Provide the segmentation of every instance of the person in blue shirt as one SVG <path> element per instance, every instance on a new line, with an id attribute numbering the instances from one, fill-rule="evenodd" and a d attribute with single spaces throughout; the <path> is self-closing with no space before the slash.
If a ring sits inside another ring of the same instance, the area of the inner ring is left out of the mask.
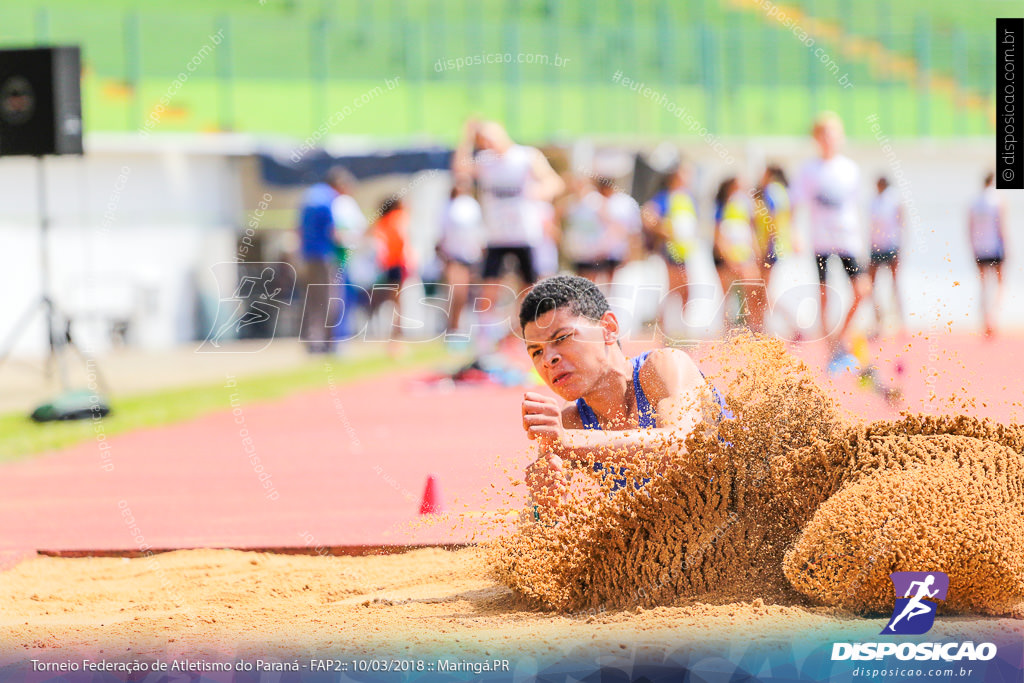
<path id="1" fill-rule="evenodd" d="M 701 248 L 697 203 L 691 188 L 692 168 L 685 162 L 679 165 L 675 171 L 664 179 L 660 190 L 643 205 L 642 216 L 646 236 L 651 245 L 661 256 L 666 264 L 669 290 L 659 305 L 658 324 L 663 335 L 667 336 L 665 327 L 669 300 L 676 293 L 680 296 L 682 317 L 686 320 L 685 311 L 689 298 L 689 281 L 686 266 Z"/>
<path id="2" fill-rule="evenodd" d="M 719 394 L 706 380 L 690 356 L 680 349 L 658 348 L 629 359 L 621 349 L 619 322 L 597 286 L 582 277 L 561 275 L 541 281 L 525 296 L 520 309 L 520 324 L 527 351 L 541 379 L 561 400 L 535 392 L 525 392 L 522 404 L 523 427 L 530 439 L 540 443 L 540 455 L 527 471 L 526 481 L 535 504 L 550 509 L 561 505 L 568 492 L 567 469 L 573 466 L 590 468 L 613 477 L 612 491 L 628 485 L 625 475 L 631 467 L 644 472 L 664 472 L 678 446 L 668 449 L 669 440 L 678 445 L 702 420 L 732 417 Z M 599 460 L 614 452 L 617 467 L 605 467 Z M 718 405 L 713 417 L 705 414 L 705 405 Z"/>
<path id="3" fill-rule="evenodd" d="M 331 167 L 323 181 L 311 186 L 304 194 L 299 223 L 300 251 L 303 264 L 303 278 L 307 287 L 302 320 L 301 340 L 308 343 L 310 353 L 325 353 L 333 350 L 333 335 L 334 321 L 329 319 L 329 299 L 342 282 L 339 271 L 339 255 L 343 253 L 346 235 L 341 235 L 336 228 L 365 227 L 338 225 L 339 220 L 347 222 L 347 214 L 355 214 L 357 220 L 365 222 L 355 202 L 348 194 L 353 181 L 351 176 L 343 167 Z"/>

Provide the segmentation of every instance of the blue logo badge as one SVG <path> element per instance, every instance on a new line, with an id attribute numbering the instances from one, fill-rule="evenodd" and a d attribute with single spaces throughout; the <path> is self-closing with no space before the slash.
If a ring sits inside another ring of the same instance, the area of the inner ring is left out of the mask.
<path id="1" fill-rule="evenodd" d="M 946 598 L 949 585 L 948 575 L 942 572 L 893 572 L 890 577 L 893 584 L 896 598 L 891 619 L 880 634 L 918 635 L 926 633 L 933 625 L 938 603 Z"/>

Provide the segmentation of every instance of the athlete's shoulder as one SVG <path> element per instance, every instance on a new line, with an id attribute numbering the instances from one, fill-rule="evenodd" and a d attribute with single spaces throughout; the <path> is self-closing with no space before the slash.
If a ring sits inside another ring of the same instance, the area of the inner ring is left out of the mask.
<path id="1" fill-rule="evenodd" d="M 561 416 L 563 428 L 570 429 L 583 429 L 583 424 L 579 412 L 576 401 L 569 401 L 562 409 Z"/>
<path id="2" fill-rule="evenodd" d="M 507 150 L 506 154 L 511 158 L 514 158 L 533 161 L 539 158 L 544 158 L 542 152 L 537 148 L 530 146 L 518 144 L 514 144 Z"/>
<path id="3" fill-rule="evenodd" d="M 789 196 L 789 188 L 778 181 L 772 181 L 765 187 L 764 192 L 765 196 L 776 202 L 783 202 Z"/>
<path id="4" fill-rule="evenodd" d="M 650 392 L 661 398 L 682 391 L 699 380 L 702 376 L 700 371 L 696 364 L 686 352 L 681 349 L 669 348 L 657 348 L 649 352 L 640 367 L 639 376 L 642 388 L 647 392 L 650 387 Z"/>
<path id="5" fill-rule="evenodd" d="M 619 219 L 635 225 L 639 225 L 641 218 L 641 208 L 634 198 L 625 193 L 618 192 L 612 195 L 609 199 L 609 209 L 611 213 Z"/>
<path id="6" fill-rule="evenodd" d="M 361 216 L 361 210 L 356 200 L 351 196 L 347 194 L 339 194 L 332 200 L 332 208 L 337 211 L 348 212 L 352 215 L 359 213 Z"/>
<path id="7" fill-rule="evenodd" d="M 667 347 L 661 347 L 650 350 L 645 357 L 642 367 L 651 366 L 652 368 L 665 367 L 673 367 L 681 364 L 684 365 L 694 363 L 689 355 L 682 349 Z"/>
<path id="8" fill-rule="evenodd" d="M 305 193 L 304 197 L 306 204 L 330 205 L 338 195 L 339 193 L 326 183 L 321 182 L 313 185 L 308 188 Z"/>
<path id="9" fill-rule="evenodd" d="M 838 154 L 833 160 L 836 165 L 841 167 L 850 172 L 855 173 L 859 173 L 860 167 L 858 163 L 849 157 L 843 154 Z"/>

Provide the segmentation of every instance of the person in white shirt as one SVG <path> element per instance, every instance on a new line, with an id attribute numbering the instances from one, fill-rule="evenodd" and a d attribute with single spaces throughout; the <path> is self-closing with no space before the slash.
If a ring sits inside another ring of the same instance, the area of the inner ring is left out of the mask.
<path id="1" fill-rule="evenodd" d="M 618 189 L 611 178 L 599 176 L 593 178 L 582 176 L 577 179 L 571 203 L 566 211 L 563 249 L 577 274 L 599 285 L 611 282 L 617 269 L 638 249 L 642 226 L 640 207 L 633 198 Z"/>
<path id="2" fill-rule="evenodd" d="M 564 188 L 564 183 L 539 150 L 514 143 L 500 124 L 490 121 L 481 122 L 472 119 L 467 122 L 462 140 L 453 155 L 453 170 L 456 176 L 473 178 L 477 182 L 487 240 L 484 256 L 483 278 L 496 284 L 506 259 L 513 259 L 519 275 L 526 285 L 532 285 L 537 276 L 531 247 L 538 242 L 543 232 L 543 215 L 532 205 L 533 201 L 551 202 Z"/>
<path id="3" fill-rule="evenodd" d="M 985 334 L 991 337 L 995 332 L 994 318 L 996 309 L 1000 307 L 1003 290 L 1003 265 L 1005 258 L 1005 241 L 1006 207 L 994 185 L 994 173 L 988 173 L 985 178 L 983 190 L 970 207 L 968 224 L 970 240 L 981 282 L 981 291 L 980 302 Z M 994 271 L 996 279 L 996 300 L 994 306 L 990 306 L 986 283 Z"/>
<path id="4" fill-rule="evenodd" d="M 369 232 L 369 223 L 355 199 L 349 193 L 353 183 L 350 176 L 344 176 L 349 178 L 340 194 L 332 201 L 331 210 L 340 246 L 339 252 L 340 268 L 337 274 L 337 283 L 342 285 L 343 310 L 345 311 L 338 325 L 337 335 L 343 338 L 347 338 L 356 332 L 356 310 L 361 307 L 368 308 L 368 302 L 358 295 L 358 287 L 370 288 L 377 277 L 376 252 L 376 244 Z"/>
<path id="5" fill-rule="evenodd" d="M 563 218 L 564 226 L 562 235 L 561 250 L 576 274 L 596 283 L 599 279 L 603 269 L 602 242 L 604 238 L 604 226 L 601 220 L 601 213 L 604 200 L 596 190 L 590 177 L 581 175 L 572 179 L 572 192 L 568 198 Z"/>
<path id="6" fill-rule="evenodd" d="M 446 336 L 459 330 L 462 312 L 468 298 L 469 288 L 474 276 L 478 273 L 485 242 L 481 207 L 469 191 L 468 182 L 464 179 L 457 179 L 441 218 L 441 232 L 437 250 L 444 264 L 444 280 L 451 288 L 451 307 L 446 326 Z"/>
<path id="7" fill-rule="evenodd" d="M 892 299 L 899 318 L 899 330 L 903 328 L 903 309 L 900 298 L 898 284 L 899 256 L 904 217 L 903 206 L 897 189 L 890 186 L 888 179 L 883 176 L 876 181 L 877 194 L 872 201 L 870 209 L 871 225 L 869 276 L 876 319 L 876 330 L 880 330 L 882 322 L 881 302 L 876 287 L 876 279 L 879 269 L 884 268 L 890 270 L 892 285 Z"/>
<path id="8" fill-rule="evenodd" d="M 343 191 L 332 201 L 331 210 L 340 243 L 346 249 L 355 249 L 365 237 L 368 226 L 367 220 L 355 199 L 348 192 L 349 185 L 345 185 Z"/>
<path id="9" fill-rule="evenodd" d="M 825 112 L 815 120 L 812 133 L 820 155 L 804 164 L 799 173 L 792 194 L 795 205 L 806 208 L 809 217 L 811 242 L 815 255 L 820 285 L 820 320 L 823 335 L 829 333 L 826 319 L 827 301 L 827 275 L 829 259 L 834 256 L 839 258 L 853 288 L 853 301 L 840 326 L 830 337 L 837 345 L 844 341 L 854 316 L 864 298 L 870 294 L 870 283 L 857 260 L 863 253 L 858 211 L 860 184 L 860 172 L 856 163 L 840 153 L 844 142 L 844 131 L 842 121 L 835 113 Z"/>
<path id="10" fill-rule="evenodd" d="M 599 176 L 596 180 L 597 191 L 603 199 L 600 215 L 600 220 L 605 229 L 602 253 L 603 279 L 608 282 L 612 281 L 617 270 L 635 253 L 639 251 L 642 232 L 642 220 L 640 207 L 634 198 L 617 188 L 614 181 L 610 178 Z"/>
<path id="11" fill-rule="evenodd" d="M 551 203 L 564 189 L 564 182 L 552 168 L 540 150 L 514 143 L 501 125 L 495 122 L 469 119 L 464 127 L 462 139 L 453 154 L 452 169 L 455 176 L 475 179 L 477 184 L 486 237 L 482 275 L 484 282 L 482 297 L 486 302 L 484 317 L 491 318 L 493 323 L 502 325 L 502 316 L 497 310 L 498 285 L 506 262 L 512 261 L 523 286 L 531 286 L 537 279 L 535 247 L 545 239 L 545 218 L 552 212 L 539 210 L 537 202 Z"/>

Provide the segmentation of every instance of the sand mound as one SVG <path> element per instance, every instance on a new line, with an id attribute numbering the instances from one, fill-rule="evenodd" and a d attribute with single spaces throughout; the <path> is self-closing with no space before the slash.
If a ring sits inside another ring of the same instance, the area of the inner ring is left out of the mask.
<path id="1" fill-rule="evenodd" d="M 892 587 L 888 575 L 893 571 L 944 571 L 950 576 L 950 591 L 942 607 L 948 611 L 1011 614 L 1024 600 L 1024 515 L 1024 457 L 1003 443 L 1019 443 L 1019 432 L 1002 430 L 996 425 L 962 419 L 957 422 L 911 418 L 899 423 L 885 423 L 852 435 L 836 454 L 852 452 L 853 458 L 842 488 L 819 507 L 784 559 L 784 571 L 791 584 L 805 594 L 826 603 L 862 613 L 888 611 L 892 604 Z M 944 425 L 950 432 L 938 432 Z"/>
<path id="2" fill-rule="evenodd" d="M 558 519 L 530 525 L 493 543 L 490 550 L 496 577 L 518 593 L 559 611 L 764 598 L 780 602 L 812 601 L 862 612 L 883 611 L 892 607 L 891 571 L 936 570 L 950 574 L 951 591 L 945 609 L 993 614 L 1013 613 L 1024 600 L 1024 485 L 1023 432 L 1019 429 L 966 418 L 906 417 L 900 421 L 855 426 L 842 417 L 803 363 L 787 355 L 781 342 L 740 336 L 722 345 L 711 361 L 723 367 L 712 379 L 739 418 L 708 425 L 682 443 L 669 444 L 674 462 L 667 475 L 656 477 L 639 491 L 573 498 Z"/>

